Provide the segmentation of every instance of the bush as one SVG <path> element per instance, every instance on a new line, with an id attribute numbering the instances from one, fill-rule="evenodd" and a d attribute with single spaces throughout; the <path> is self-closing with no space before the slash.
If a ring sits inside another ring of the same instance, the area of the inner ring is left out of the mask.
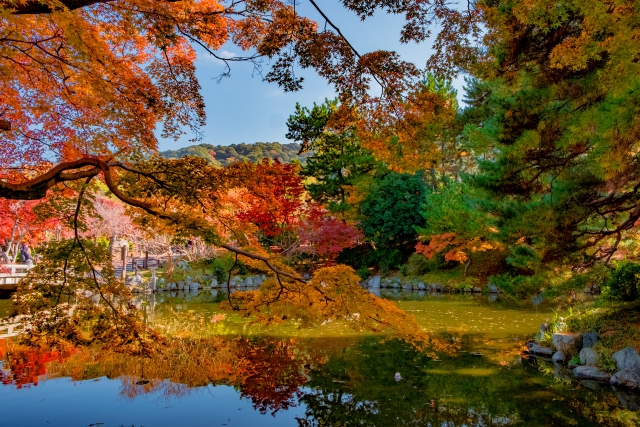
<path id="1" fill-rule="evenodd" d="M 609 280 L 606 286 L 608 288 L 610 296 L 625 301 L 633 301 L 637 300 L 639 295 L 640 275 L 640 264 L 633 263 L 625 261 L 618 264 L 612 272 Z"/>
<path id="2" fill-rule="evenodd" d="M 420 254 L 414 253 L 409 258 L 406 265 L 407 269 L 407 275 L 412 276 L 419 276 L 427 273 L 433 271 L 437 270 L 445 265 L 444 254 L 440 253 L 435 256 L 431 259 L 426 258 L 425 256 Z"/>
<path id="3" fill-rule="evenodd" d="M 356 273 L 363 281 L 368 279 L 371 275 L 371 271 L 366 267 L 362 267 L 356 271 Z"/>
<path id="4" fill-rule="evenodd" d="M 525 299 L 531 297 L 540 293 L 545 283 L 544 278 L 537 276 L 523 276 L 521 275 L 513 276 L 509 274 L 501 274 L 503 275 L 490 276 L 489 281 L 494 284 L 504 292 L 509 295 L 514 296 L 521 299 Z"/>
<path id="5" fill-rule="evenodd" d="M 409 275 L 408 270 L 408 266 L 409 265 L 405 264 L 400 267 L 399 271 L 402 276 L 406 277 Z"/>
<path id="6" fill-rule="evenodd" d="M 394 269 L 399 268 L 402 263 L 402 252 L 397 249 L 379 248 L 375 250 L 370 245 L 360 245 L 353 248 L 344 249 L 338 256 L 337 263 L 348 265 L 357 270 L 377 266 L 381 272 L 386 272 L 390 269 Z"/>
<path id="7" fill-rule="evenodd" d="M 230 270 L 234 264 L 234 259 L 231 257 L 221 257 L 219 258 L 211 258 L 209 261 L 213 274 L 219 282 L 226 282 L 228 279 Z M 250 273 L 246 265 L 242 263 L 239 259 L 233 272 L 240 275 L 244 275 Z"/>

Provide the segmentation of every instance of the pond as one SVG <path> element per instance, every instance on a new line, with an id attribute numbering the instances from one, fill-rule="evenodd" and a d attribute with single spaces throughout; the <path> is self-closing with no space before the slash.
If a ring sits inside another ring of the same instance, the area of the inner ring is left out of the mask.
<path id="1" fill-rule="evenodd" d="M 423 328 L 431 334 L 431 348 L 420 352 L 404 342 L 371 334 L 355 333 L 345 324 L 333 323 L 311 330 L 299 330 L 293 325 L 265 328 L 250 324 L 247 320 L 218 310 L 222 294 L 205 291 L 187 294 L 173 293 L 158 294 L 142 302 L 149 322 L 177 337 L 165 355 L 147 359 L 115 354 L 99 349 L 74 350 L 60 353 L 18 349 L 0 340 L 2 426 L 23 426 L 381 426 L 423 425 L 434 426 L 539 426 L 636 425 L 638 397 L 614 391 L 606 384 L 575 381 L 548 362 L 521 357 L 523 345 L 553 313 L 549 308 L 514 307 L 484 296 L 456 295 L 389 294 L 401 307 L 415 315 Z M 0 300 L 0 317 L 8 308 L 8 300 Z"/>

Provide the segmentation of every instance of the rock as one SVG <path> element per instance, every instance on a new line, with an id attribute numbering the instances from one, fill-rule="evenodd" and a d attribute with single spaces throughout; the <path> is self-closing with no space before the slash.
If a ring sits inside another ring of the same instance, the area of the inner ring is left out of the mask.
<path id="1" fill-rule="evenodd" d="M 548 329 L 549 328 L 549 324 L 547 323 L 542 323 L 540 327 L 540 331 L 541 333 L 545 333 Z"/>
<path id="2" fill-rule="evenodd" d="M 640 409 L 640 397 L 637 393 L 630 394 L 623 390 L 617 390 L 616 395 L 620 402 L 621 406 L 625 409 L 636 412 Z"/>
<path id="3" fill-rule="evenodd" d="M 254 282 L 253 277 L 249 276 L 245 278 L 244 283 L 246 287 L 252 287 L 254 286 Z"/>
<path id="4" fill-rule="evenodd" d="M 618 370 L 622 371 L 626 369 L 631 369 L 637 372 L 640 371 L 640 356 L 633 347 L 627 347 L 613 354 L 613 357 L 616 362 Z"/>
<path id="5" fill-rule="evenodd" d="M 498 287 L 495 285 L 489 285 L 489 292 L 493 294 L 497 294 L 499 291 Z"/>
<path id="6" fill-rule="evenodd" d="M 217 278 L 213 278 L 210 284 L 210 287 L 213 288 L 217 288 L 219 286 Z"/>
<path id="7" fill-rule="evenodd" d="M 134 286 L 140 285 L 144 283 L 144 280 L 140 274 L 136 273 L 136 274 L 126 279 L 125 283 L 129 285 Z"/>
<path id="8" fill-rule="evenodd" d="M 472 292 L 476 293 L 480 293 L 482 292 L 482 288 L 478 287 L 473 287 L 472 290 Z"/>
<path id="9" fill-rule="evenodd" d="M 377 275 L 376 276 L 372 276 L 368 281 L 369 287 L 373 288 L 371 289 L 376 289 L 380 288 L 381 284 L 381 276 Z"/>
<path id="10" fill-rule="evenodd" d="M 594 346 L 598 340 L 598 335 L 594 332 L 588 332 L 584 334 L 583 334 L 582 338 L 583 344 L 583 348 L 590 348 Z"/>
<path id="11" fill-rule="evenodd" d="M 200 288 L 200 284 L 195 282 L 191 282 L 189 286 L 190 290 L 198 290 Z"/>
<path id="12" fill-rule="evenodd" d="M 552 335 L 552 341 L 557 350 L 564 352 L 566 354 L 570 354 L 574 353 L 577 348 L 579 343 L 580 335 L 576 334 L 566 333 L 557 333 Z"/>
<path id="13" fill-rule="evenodd" d="M 636 390 L 640 389 L 640 372 L 631 368 L 628 368 L 618 372 L 612 376 L 610 381 L 611 385 L 616 386 L 620 386 Z"/>
<path id="14" fill-rule="evenodd" d="M 573 371 L 575 377 L 579 379 L 583 379 L 599 381 L 610 381 L 611 377 L 610 375 L 593 366 L 577 366 Z"/>
<path id="15" fill-rule="evenodd" d="M 218 293 L 218 291 L 214 289 L 212 290 L 210 290 L 210 292 L 211 296 L 215 299 L 217 297 Z"/>
<path id="16" fill-rule="evenodd" d="M 529 349 L 532 354 L 547 357 L 552 357 L 554 353 L 551 349 L 540 345 L 533 342 L 529 348 Z"/>
<path id="17" fill-rule="evenodd" d="M 574 378 L 571 373 L 571 371 L 565 368 L 562 364 L 556 363 L 555 363 L 553 368 L 554 376 L 559 379 L 569 381 L 573 380 Z"/>
<path id="18" fill-rule="evenodd" d="M 564 362 L 566 358 L 565 354 L 561 351 L 557 351 L 557 352 L 553 354 L 552 359 L 553 362 L 558 363 L 564 363 Z"/>
<path id="19" fill-rule="evenodd" d="M 597 365 L 600 358 L 598 352 L 591 348 L 583 348 L 580 352 L 579 356 L 580 358 L 580 362 L 582 365 L 593 366 Z"/>
<path id="20" fill-rule="evenodd" d="M 424 290 L 425 288 L 425 284 L 423 282 L 419 282 L 417 286 L 418 290 Z"/>

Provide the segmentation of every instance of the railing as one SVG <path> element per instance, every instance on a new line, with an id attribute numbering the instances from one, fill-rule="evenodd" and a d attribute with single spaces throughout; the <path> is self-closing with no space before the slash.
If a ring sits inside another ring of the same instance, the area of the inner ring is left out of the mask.
<path id="1" fill-rule="evenodd" d="M 14 285 L 18 283 L 18 281 L 27 276 L 27 272 L 34 266 L 31 264 L 0 264 L 4 269 L 9 269 L 10 273 L 0 273 L 0 285 Z"/>
<path id="2" fill-rule="evenodd" d="M 17 316 L 13 318 L 6 322 L 0 322 L 0 339 L 8 338 L 13 337 L 25 332 L 25 322 L 22 321 L 25 316 Z"/>

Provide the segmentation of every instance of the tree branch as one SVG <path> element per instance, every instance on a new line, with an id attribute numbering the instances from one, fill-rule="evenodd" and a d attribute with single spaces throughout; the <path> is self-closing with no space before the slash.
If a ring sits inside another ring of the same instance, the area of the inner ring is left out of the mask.
<path id="1" fill-rule="evenodd" d="M 39 0 L 28 0 L 23 2 L 19 2 L 14 0 L 0 0 L 0 8 L 7 9 L 13 14 L 17 15 L 40 14 L 49 14 L 55 11 L 57 9 L 48 4 L 44 4 Z M 74 10 L 100 3 L 109 3 L 116 0 L 59 0 L 59 5 L 65 7 L 69 10 Z M 161 0 L 168 2 L 176 2 L 182 0 Z"/>
<path id="2" fill-rule="evenodd" d="M 46 195 L 47 190 L 61 182 L 92 178 L 102 172 L 104 177 L 105 183 L 111 192 L 119 199 L 128 205 L 137 207 L 152 215 L 164 220 L 176 221 L 175 217 L 156 209 L 153 205 L 127 196 L 120 190 L 114 181 L 111 168 L 116 167 L 147 177 L 152 177 L 149 173 L 118 162 L 108 162 L 95 158 L 83 158 L 76 161 L 60 163 L 45 173 L 31 180 L 17 184 L 0 181 L 0 196 L 7 199 L 30 200 L 43 199 Z M 218 246 L 240 255 L 264 262 L 267 267 L 277 274 L 287 277 L 295 281 L 306 283 L 306 281 L 300 277 L 276 268 L 267 257 L 260 255 L 226 244 L 218 244 Z M 91 166 L 90 169 L 83 170 L 76 172 L 66 172 Z"/>

